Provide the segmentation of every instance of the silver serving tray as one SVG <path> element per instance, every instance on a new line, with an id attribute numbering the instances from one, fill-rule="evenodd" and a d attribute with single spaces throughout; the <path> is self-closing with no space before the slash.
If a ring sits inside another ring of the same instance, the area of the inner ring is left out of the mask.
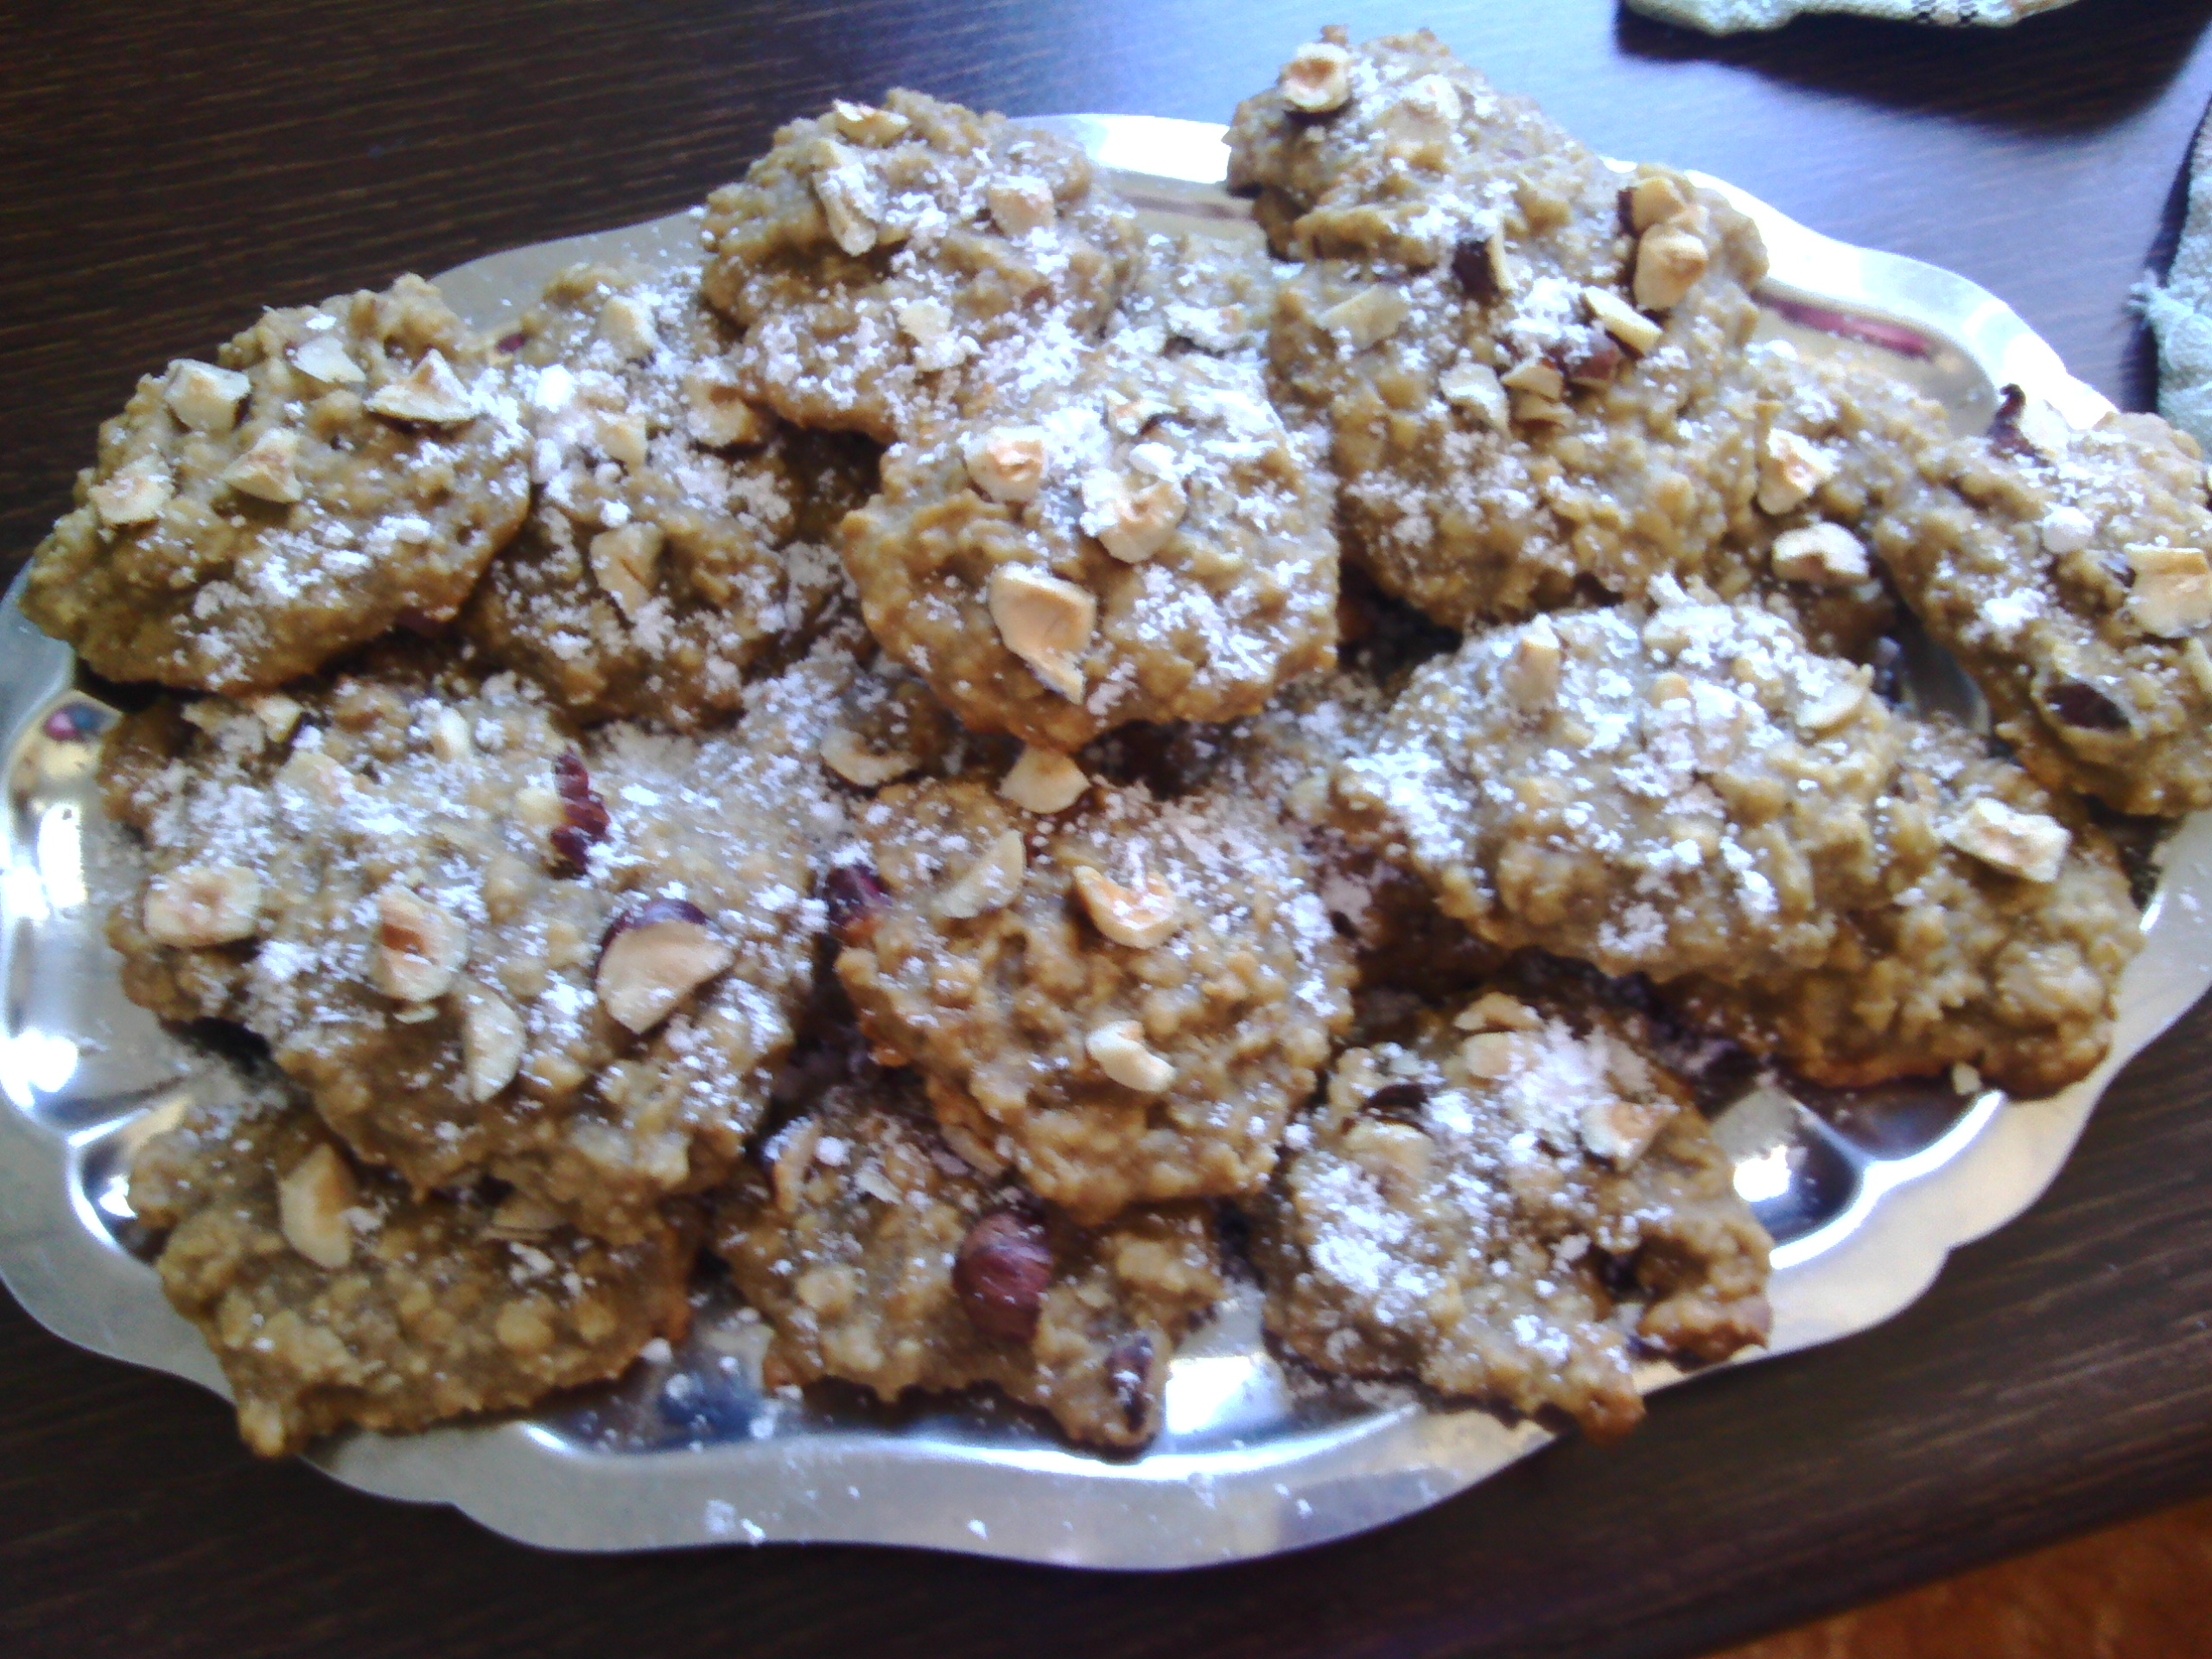
<path id="1" fill-rule="evenodd" d="M 1073 1450 L 1031 1414 L 979 1395 L 886 1411 L 833 1390 L 764 1395 L 758 1384 L 763 1328 L 722 1289 L 705 1294 L 691 1339 L 669 1359 L 523 1418 L 395 1438 L 353 1433 L 318 1446 L 309 1459 L 349 1485 L 397 1498 L 449 1503 L 511 1537 L 561 1549 L 623 1550 L 730 1541 L 844 1541 L 916 1546 L 1090 1567 L 1166 1568 L 1259 1557 L 1376 1527 L 1449 1497 L 1546 1444 L 1548 1432 L 1401 1388 L 1332 1383 L 1281 1363 L 1262 1338 L 1255 1291 L 1246 1286 L 1173 1362 L 1162 1435 L 1141 1456 L 1120 1459 Z M 102 925 L 109 902 L 128 885 L 130 851 L 100 813 L 93 777 L 99 734 L 114 715 L 76 689 L 73 654 L 27 624 L 11 596 L 0 613 L 0 731 L 6 738 L 5 872 L 0 879 L 0 1277 L 29 1313 L 65 1339 L 226 1391 L 213 1356 L 162 1297 L 124 1198 L 132 1150 L 194 1099 L 237 1084 L 124 999 Z M 1952 1249 L 2018 1215 L 2052 1180 L 2109 1078 L 2212 984 L 2202 899 L 2212 893 L 2212 813 L 2185 822 L 2166 843 L 2143 950 L 2122 982 L 2113 1052 L 2091 1077 L 2050 1100 L 2016 1105 L 1996 1092 L 1934 1085 L 1803 1103 L 1769 1083 L 1730 1106 L 1716 1122 L 1743 1192 L 1776 1235 L 1773 1355 L 1834 1340 L 1887 1319 L 1923 1293 Z M 1839 349 L 1839 334 L 1889 347 L 1894 366 L 1978 429 L 2004 384 L 2018 383 L 2084 427 L 2109 410 L 2004 303 L 1965 279 L 1915 261 L 1834 242 L 1715 181 L 1760 226 L 1773 258 L 1764 327 L 1810 351 Z M 1253 238 L 1249 210 L 1221 188 L 1226 154 L 1220 127 L 1140 117 L 1071 116 L 1039 122 L 1082 143 L 1158 227 Z M 499 327 L 569 261 L 620 255 L 670 264 L 696 256 L 697 216 L 680 214 L 620 231 L 524 248 L 474 262 L 439 279 L 449 301 L 477 326 Z M 1639 1380 L 1649 1390 L 1681 1380 L 1673 1367 L 1653 1363 Z"/>

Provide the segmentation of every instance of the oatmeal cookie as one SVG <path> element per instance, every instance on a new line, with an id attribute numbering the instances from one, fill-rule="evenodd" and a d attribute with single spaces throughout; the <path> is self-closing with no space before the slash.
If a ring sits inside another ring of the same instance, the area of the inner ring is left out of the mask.
<path id="1" fill-rule="evenodd" d="M 129 1195 L 141 1223 L 168 1236 L 156 1265 L 165 1294 L 210 1343 L 232 1386 L 242 1437 L 256 1453 L 279 1457 L 345 1425 L 401 1433 L 467 1414 L 524 1408 L 556 1390 L 619 1375 L 652 1338 L 680 1338 L 688 1324 L 691 1229 L 656 1217 L 626 1245 L 607 1245 L 578 1235 L 527 1202 L 491 1203 L 471 1195 L 414 1195 L 394 1176 L 356 1166 L 316 1119 L 272 1078 L 250 1083 L 242 1103 L 193 1109 L 180 1125 L 148 1142 L 133 1164 Z"/>
<path id="2" fill-rule="evenodd" d="M 149 878 L 120 909 L 110 937 L 128 954 L 152 944 L 125 980 L 169 988 L 149 1004 L 168 1014 L 204 980 L 230 999 L 198 1011 L 237 1018 L 270 1042 L 276 1059 L 357 1153 L 428 1190 L 489 1173 L 607 1236 L 649 1224 L 660 1198 L 716 1180 L 757 1122 L 809 984 L 820 908 L 809 896 L 812 842 L 835 834 L 841 816 L 814 755 L 823 713 L 850 665 L 849 646 L 824 646 L 817 659 L 751 690 L 747 718 L 733 731 L 693 740 L 614 724 L 581 740 L 516 680 L 393 661 L 250 706 L 208 698 L 159 721 L 171 759 L 112 779 L 147 844 Z"/>
<path id="3" fill-rule="evenodd" d="M 1988 698 L 1996 730 L 2031 772 L 2050 785 L 2093 795 L 2124 813 L 2173 817 L 2212 804 L 2212 659 L 2205 643 L 2212 619 L 2212 527 L 2202 459 L 2194 440 L 2150 415 L 2114 414 L 2090 431 L 2071 432 L 2053 415 L 2021 429 L 2001 420 L 1993 436 L 1921 447 L 1868 523 L 1866 537 L 1929 632 L 1957 657 Z"/>
<path id="4" fill-rule="evenodd" d="M 1338 1060 L 1324 1102 L 1292 1128 L 1289 1151 L 1259 1210 L 1255 1246 L 1268 1289 L 1268 1328 L 1312 1364 L 1355 1375 L 1414 1375 L 1441 1393 L 1489 1400 L 1521 1412 L 1560 1411 L 1597 1439 L 1625 1433 L 1643 1414 L 1632 1372 L 1631 1338 L 1676 1357 L 1714 1361 L 1766 1338 L 1769 1238 L 1733 1190 L 1732 1169 L 1688 1096 L 1630 1017 L 1595 1006 L 1540 1005 L 1495 990 L 1471 1001 L 1451 1020 L 1431 1014 L 1412 1042 L 1351 1051 Z"/>
<path id="5" fill-rule="evenodd" d="M 1278 252 L 1310 262 L 1285 286 L 1274 315 L 1269 370 L 1279 400 L 1328 429 L 1347 551 L 1386 588 L 1454 628 L 1553 607 L 1592 590 L 1637 598 L 1658 575 L 1698 576 L 1732 594 L 1751 580 L 1738 546 L 1759 536 L 1758 455 L 1772 370 L 1751 346 L 1765 257 L 1755 227 L 1717 194 L 1664 168 L 1620 173 L 1558 129 L 1525 99 L 1503 96 L 1426 34 L 1382 40 L 1352 52 L 1329 41 L 1294 59 L 1277 89 L 1245 101 L 1231 130 L 1230 185 L 1253 193 Z"/>
<path id="6" fill-rule="evenodd" d="M 1839 912 L 1871 899 L 1897 857 L 1891 785 L 1906 739 L 1904 720 L 1872 693 L 1869 669 L 1812 654 L 1787 620 L 1754 604 L 1691 594 L 1668 582 L 1654 591 L 1655 607 L 1567 613 L 1471 636 L 1458 653 L 1423 666 L 1389 714 L 1376 747 L 1338 771 L 1335 794 L 1347 830 L 1422 874 L 1446 911 L 1502 949 L 1533 946 L 1592 962 L 1611 975 L 1646 972 L 1662 981 L 1694 971 L 1739 981 L 1818 963 L 1834 943 Z"/>
<path id="7" fill-rule="evenodd" d="M 1134 214 L 1096 182 L 1088 160 L 1062 140 L 909 91 L 892 91 L 880 108 L 839 103 L 827 115 L 788 124 L 742 182 L 717 190 L 707 201 L 704 230 L 711 249 L 702 283 L 706 298 L 746 331 L 736 360 L 741 386 L 798 425 L 858 431 L 888 443 L 1007 386 L 1065 377 L 1109 321 L 1139 240 Z"/>
<path id="8" fill-rule="evenodd" d="M 1989 756 L 1979 737 L 1939 715 L 1914 727 L 1898 774 L 1890 787 L 1899 801 L 1893 834 L 1918 844 L 1892 861 L 1881 893 L 1846 916 L 1825 957 L 1811 969 L 1755 981 L 1694 976 L 1665 988 L 1665 996 L 1696 1026 L 1724 1034 L 1818 1083 L 1853 1088 L 1971 1065 L 1987 1080 L 2026 1098 L 2048 1095 L 2089 1073 L 2107 1052 L 2117 982 L 2141 944 L 2139 918 L 2112 840 L 2070 804 L 2052 798 L 2017 766 Z"/>
<path id="9" fill-rule="evenodd" d="M 1131 720 L 1224 720 L 1256 711 L 1280 684 L 1332 661 L 1337 550 L 1317 467 L 1281 423 L 1254 369 L 1191 353 L 1171 357 L 1117 345 L 1089 356 L 1078 375 L 1025 399 L 1008 395 L 990 416 L 942 425 L 886 454 L 881 494 L 843 522 L 843 553 L 871 632 L 969 725 L 1066 753 Z"/>
<path id="10" fill-rule="evenodd" d="M 837 971 L 880 1053 L 916 1065 L 946 1135 L 971 1162 L 992 1173 L 1011 1166 L 1029 1187 L 1088 1224 L 1135 1203 L 1247 1192 L 1266 1179 L 1287 1114 L 1308 1095 L 1348 1013 L 1349 964 L 1295 844 L 1267 808 L 1221 791 L 1157 802 L 1143 787 L 1096 788 L 1054 817 L 1017 808 L 982 779 L 893 786 L 856 817 L 866 865 L 853 868 L 874 901 L 848 918 Z"/>
<path id="11" fill-rule="evenodd" d="M 1190 1203 L 1133 1210 L 1097 1229 L 1079 1228 L 1015 1186 L 971 1170 L 941 1139 L 912 1076 L 869 1069 L 836 1085 L 769 1139 L 721 1195 L 714 1239 L 741 1292 L 774 1326 L 763 1376 L 770 1385 L 835 1376 L 869 1388 L 887 1402 L 911 1389 L 955 1390 L 983 1382 L 1051 1414 L 1074 1440 L 1110 1446 L 1140 1446 L 1158 1433 L 1167 1366 L 1177 1342 L 1223 1293 L 1215 1227 L 1208 1207 Z"/>
<path id="12" fill-rule="evenodd" d="M 429 627 L 451 618 L 528 509 L 527 447 L 514 404 L 476 341 L 428 283 L 405 276 L 386 291 L 339 296 L 315 307 L 270 311 L 219 351 L 218 365 L 182 359 L 142 382 L 124 412 L 102 426 L 98 462 L 78 478 L 78 504 L 35 553 L 22 599 L 26 614 L 111 678 L 235 693 L 276 686 L 400 625 Z"/>
<path id="13" fill-rule="evenodd" d="M 531 674 L 565 711 L 582 720 L 647 715 L 683 728 L 710 721 L 736 709 L 747 679 L 804 649 L 844 584 L 828 538 L 837 520 L 874 490 L 874 452 L 864 441 L 793 432 L 740 395 L 728 359 L 737 334 L 696 297 L 696 269 L 657 278 L 633 269 L 584 264 L 560 273 L 522 324 L 512 379 L 532 433 L 537 501 L 526 527 L 488 571 L 465 616 L 466 631 L 498 662 Z"/>

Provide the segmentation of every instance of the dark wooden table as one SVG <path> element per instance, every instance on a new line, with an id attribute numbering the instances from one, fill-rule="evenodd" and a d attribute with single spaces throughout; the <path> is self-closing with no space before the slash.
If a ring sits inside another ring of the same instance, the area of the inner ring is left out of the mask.
<path id="1" fill-rule="evenodd" d="M 237 1 L 221 7 L 15 3 L 0 11 L 0 548 L 23 550 L 66 503 L 69 477 L 138 372 L 217 343 L 265 303 L 292 303 L 515 244 L 666 213 L 737 172 L 783 115 L 901 81 L 1015 113 L 1095 109 L 1219 119 L 1323 21 L 1366 34 L 1421 22 L 1607 152 L 1707 168 L 1834 235 L 1947 264 L 2006 296 L 2082 375 L 2128 407 L 2148 406 L 2152 363 L 2127 308 L 2128 289 L 2171 238 L 2187 143 L 2212 90 L 2212 0 L 2091 0 L 2006 33 L 1930 31 L 1829 19 L 1724 44 L 1615 14 L 1611 0 L 1477 0 L 1447 7 L 1103 0 L 678 5 Z M 88 1356 L 46 1335 L 0 1297 L 0 1650 L 11 1655 L 635 1655 L 1230 1656 L 1496 1654 L 1685 1655 L 2212 1486 L 2212 1016 L 2201 1009 L 2128 1071 L 2052 1192 L 2022 1221 L 1960 1254 L 1922 1303 L 1873 1334 L 1670 1392 L 1626 1447 L 1558 1446 L 1440 1509 L 1363 1538 L 1268 1564 L 1141 1580 L 853 1548 L 727 1550 L 622 1559 L 560 1558 L 514 1547 L 448 1512 L 364 1498 L 301 1466 L 255 1465 L 212 1396 Z"/>

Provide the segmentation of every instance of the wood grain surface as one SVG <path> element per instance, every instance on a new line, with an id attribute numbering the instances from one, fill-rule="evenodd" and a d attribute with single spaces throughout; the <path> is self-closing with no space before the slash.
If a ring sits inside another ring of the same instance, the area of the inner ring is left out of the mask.
<path id="1" fill-rule="evenodd" d="M 69 477 L 139 372 L 213 346 L 255 313 L 512 245 L 666 213 L 737 172 L 781 116 L 900 81 L 1014 113 L 1091 109 L 1220 119 L 1323 21 L 1368 33 L 1427 22 L 1503 86 L 1529 92 L 1606 152 L 1707 168 L 1834 235 L 1948 264 L 2008 297 L 2082 375 L 2128 407 L 2147 404 L 2152 365 L 2126 302 L 2174 222 L 2179 167 L 2212 86 L 2212 0 L 2091 0 L 2002 33 L 1811 20 L 1775 35 L 1714 43 L 1581 0 L 1389 6 L 1157 0 L 866 0 L 852 4 L 375 3 L 328 0 L 201 7 L 13 3 L 0 10 L 0 548 L 19 556 L 67 504 Z M 1561 1445 L 1439 1509 L 1365 1537 L 1274 1562 L 1141 1580 L 858 1548 L 768 1548 L 621 1558 L 560 1558 L 509 1545 L 449 1512 L 364 1498 L 301 1466 L 255 1465 L 212 1396 L 73 1350 L 0 1299 L 0 1653 L 156 1656 L 826 1655 L 1037 1656 L 1687 1655 L 2212 1487 L 2212 1017 L 2200 1009 L 2128 1071 L 2050 1195 L 2014 1226 L 1958 1254 L 1927 1298 L 1875 1333 L 1669 1392 L 1625 1447 Z"/>

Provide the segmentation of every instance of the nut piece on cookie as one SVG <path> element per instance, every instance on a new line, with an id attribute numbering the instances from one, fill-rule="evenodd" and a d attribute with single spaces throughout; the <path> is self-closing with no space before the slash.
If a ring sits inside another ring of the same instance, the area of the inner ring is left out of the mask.
<path id="1" fill-rule="evenodd" d="M 626 1029 L 640 1034 L 658 1026 L 701 986 L 728 969 L 735 953 L 710 930 L 705 912 L 687 900 L 657 896 L 611 921 L 594 977 L 601 1005 Z"/>
<path id="2" fill-rule="evenodd" d="M 1028 665 L 1040 681 L 1065 699 L 1081 700 L 1085 678 L 1077 663 L 1094 635 L 1097 607 L 1096 598 L 1083 588 L 1027 566 L 1009 564 L 993 571 L 987 590 L 989 613 L 1005 648 Z"/>
<path id="3" fill-rule="evenodd" d="M 1283 99 L 1291 107 L 1310 115 L 1328 113 L 1342 107 L 1351 97 L 1349 53 L 1341 46 L 1328 42 L 1312 42 L 1300 48 L 1281 71 L 1280 82 Z"/>
<path id="4" fill-rule="evenodd" d="M 1847 528 L 1834 523 L 1822 523 L 1786 531 L 1775 539 L 1770 559 L 1775 575 L 1783 580 L 1826 586 L 1846 586 L 1866 581 L 1871 572 L 1866 546 Z"/>
<path id="5" fill-rule="evenodd" d="M 402 887 L 384 888 L 376 897 L 377 942 L 374 978 L 378 988 L 397 1001 L 423 1003 L 443 995 L 468 957 L 467 925 L 438 906 Z"/>
<path id="6" fill-rule="evenodd" d="M 772 1329 L 763 1377 L 772 1386 L 838 1376 L 892 1401 L 910 1390 L 950 1391 L 984 1382 L 1049 1414 L 1078 1443 L 1139 1446 L 1158 1432 L 1166 1370 L 1179 1338 L 1224 1289 L 1215 1227 L 1206 1205 L 1185 1204 L 1135 1208 L 1096 1228 L 1082 1228 L 1016 1185 L 970 1167 L 940 1135 L 911 1073 L 864 1066 L 808 1104 L 804 1116 L 779 1128 L 719 1197 L 712 1241 L 741 1292 Z"/>
<path id="7" fill-rule="evenodd" d="M 2056 881 L 2072 838 L 2068 830 L 2055 819 L 2043 814 L 2021 812 L 1992 798 L 1975 799 L 1961 816 L 1945 826 L 1942 832 L 1948 842 L 1993 868 L 2031 882 L 2048 884 Z"/>
<path id="8" fill-rule="evenodd" d="M 1080 766 L 1063 753 L 1026 745 L 1016 762 L 1000 782 L 1000 796 L 1030 811 L 1044 816 L 1060 812 L 1074 804 L 1090 786 L 1090 780 Z"/>
<path id="9" fill-rule="evenodd" d="M 158 944 L 204 948 L 249 938 L 257 931 L 261 881 L 252 870 L 229 864 L 188 865 L 150 880 L 143 904 L 143 924 L 147 935 Z"/>
<path id="10" fill-rule="evenodd" d="M 382 292 L 340 296 L 312 308 L 270 311 L 219 352 L 220 366 L 188 360 L 142 383 L 123 413 L 103 426 L 96 464 L 79 478 L 79 502 L 35 553 L 22 601 L 28 614 L 108 677 L 234 693 L 276 686 L 412 618 L 429 626 L 451 618 L 528 507 L 526 441 L 508 399 L 491 390 L 482 349 L 429 285 L 410 276 Z"/>
<path id="11" fill-rule="evenodd" d="M 1155 877 L 1145 876 L 1135 888 L 1122 886 L 1090 866 L 1080 866 L 1074 872 L 1074 887 L 1095 926 L 1108 938 L 1137 950 L 1148 950 L 1166 942 L 1183 927 L 1185 920 L 1180 902 L 1169 885 Z"/>
<path id="12" fill-rule="evenodd" d="M 285 1240 L 300 1255 L 329 1272 L 346 1267 L 353 1254 L 353 1236 L 347 1213 L 358 1204 L 359 1192 L 353 1173 L 337 1148 L 327 1143 L 317 1146 L 276 1184 L 280 1228 Z"/>

